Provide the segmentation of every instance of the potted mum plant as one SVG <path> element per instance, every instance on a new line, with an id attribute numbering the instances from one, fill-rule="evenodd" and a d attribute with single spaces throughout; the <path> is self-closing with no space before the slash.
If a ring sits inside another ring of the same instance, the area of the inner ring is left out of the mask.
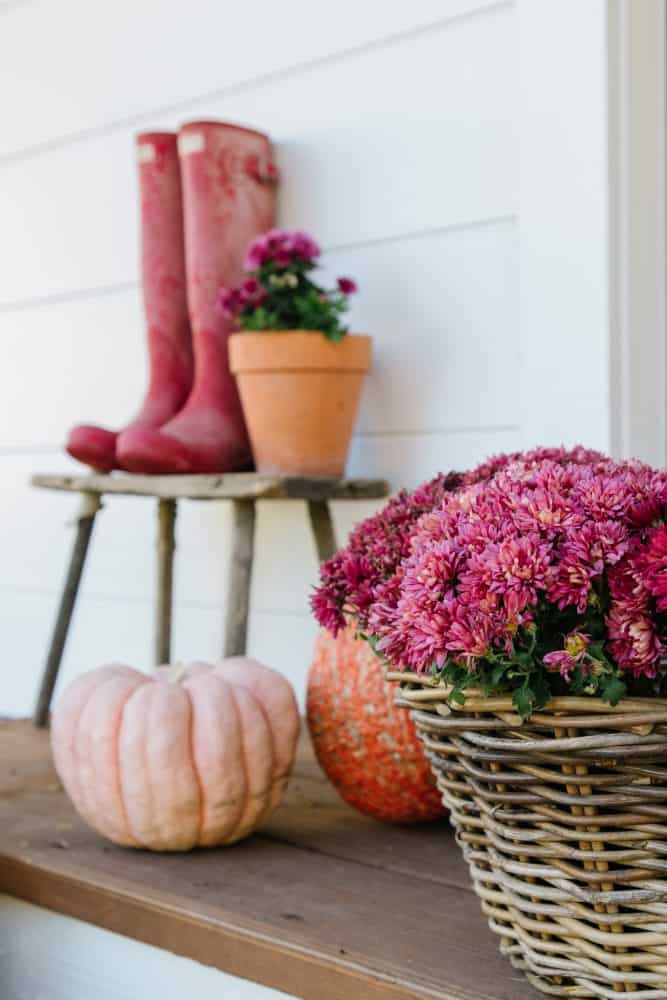
<path id="1" fill-rule="evenodd" d="M 348 333 L 342 321 L 351 294 L 357 290 L 353 279 L 340 277 L 334 290 L 326 290 L 313 279 L 320 251 L 316 242 L 305 233 L 273 230 L 256 238 L 249 246 L 244 264 L 245 278 L 238 287 L 220 290 L 220 305 L 224 313 L 236 320 L 241 332 L 231 335 L 229 347 L 230 367 L 235 374 L 258 472 L 336 478 L 343 475 L 365 374 L 370 367 L 371 337 Z"/>
<path id="2" fill-rule="evenodd" d="M 500 936 L 501 948 L 538 988 L 551 995 L 660 997 L 667 994 L 665 902 L 667 895 L 667 689 L 667 474 L 637 462 L 614 462 L 594 452 L 578 450 L 505 455 L 462 477 L 419 517 L 397 531 L 393 515 L 386 518 L 386 533 L 366 552 L 345 550 L 324 566 L 313 606 L 319 621 L 335 629 L 351 614 L 388 666 L 388 676 L 399 683 L 398 701 L 412 712 L 491 928 Z"/>

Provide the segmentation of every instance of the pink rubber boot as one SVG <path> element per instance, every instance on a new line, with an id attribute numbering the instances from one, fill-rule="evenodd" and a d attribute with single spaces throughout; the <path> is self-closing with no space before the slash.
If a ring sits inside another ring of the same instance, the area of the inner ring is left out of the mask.
<path id="1" fill-rule="evenodd" d="M 167 422 L 181 409 L 192 387 L 193 375 L 192 348 L 186 297 L 185 265 L 180 167 L 175 133 L 141 133 L 137 138 L 137 151 L 141 207 L 142 275 L 150 373 L 149 386 L 141 410 L 128 427 L 156 428 Z M 73 457 L 97 469 L 107 471 L 119 466 L 116 453 L 118 433 L 97 426 L 84 425 L 73 428 L 68 437 L 67 450 Z"/>
<path id="2" fill-rule="evenodd" d="M 227 346 L 232 324 L 222 316 L 216 301 L 220 287 L 237 284 L 241 278 L 243 255 L 250 240 L 274 225 L 276 168 L 272 165 L 269 139 L 261 133 L 221 122 L 191 122 L 179 131 L 179 149 L 183 190 L 188 304 L 192 329 L 195 361 L 194 387 L 182 411 L 158 430 L 135 426 L 122 434 L 116 448 L 123 468 L 142 473 L 215 473 L 251 467 L 251 452 L 236 385 L 228 366 Z"/>

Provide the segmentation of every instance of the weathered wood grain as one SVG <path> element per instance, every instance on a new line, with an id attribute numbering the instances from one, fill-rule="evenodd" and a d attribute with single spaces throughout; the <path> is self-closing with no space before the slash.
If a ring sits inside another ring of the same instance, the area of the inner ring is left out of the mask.
<path id="1" fill-rule="evenodd" d="M 324 500 L 310 500 L 308 504 L 308 510 L 319 562 L 324 562 L 331 558 L 337 549 L 334 527 L 328 502 Z"/>
<path id="2" fill-rule="evenodd" d="M 76 526 L 76 534 L 57 613 L 34 713 L 34 722 L 37 727 L 44 727 L 47 723 L 52 699 L 78 594 L 80 584 L 97 513 L 101 506 L 100 496 L 95 493 L 84 493 L 79 511 L 75 518 Z"/>
<path id="3" fill-rule="evenodd" d="M 175 526 L 177 511 L 176 501 L 169 499 L 159 499 L 158 504 L 157 573 L 157 598 L 155 628 L 155 643 L 154 660 L 156 665 L 170 663 L 172 609 L 173 572 L 175 545 Z"/>
<path id="4" fill-rule="evenodd" d="M 442 825 L 411 830 L 376 824 L 345 807 L 319 772 L 304 742 L 286 800 L 262 833 L 232 848 L 181 855 L 157 855 L 117 848 L 103 841 L 79 821 L 61 790 L 51 766 L 47 734 L 25 722 L 0 722 L 0 890 L 309 1000 L 404 1000 L 428 997 L 437 1000 L 529 1000 L 537 995 L 498 953 L 472 892 L 466 887 L 452 834 Z"/>
<path id="5" fill-rule="evenodd" d="M 382 479 L 334 480 L 260 475 L 255 473 L 240 473 L 213 475 L 175 475 L 155 476 L 124 474 L 94 474 L 81 475 L 34 475 L 31 480 L 33 486 L 61 491 L 146 496 L 167 499 L 199 499 L 206 500 L 235 499 L 297 499 L 306 500 L 379 499 L 388 495 L 390 486 Z"/>
<path id="6" fill-rule="evenodd" d="M 250 598 L 250 591 L 254 550 L 255 518 L 255 500 L 233 500 L 233 534 L 231 558 L 229 569 L 224 651 L 225 657 L 244 655 L 246 651 Z"/>

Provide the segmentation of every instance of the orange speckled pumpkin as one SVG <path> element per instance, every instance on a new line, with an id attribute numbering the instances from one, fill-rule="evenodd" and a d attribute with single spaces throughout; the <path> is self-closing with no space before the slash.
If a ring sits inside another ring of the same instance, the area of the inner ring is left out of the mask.
<path id="1" fill-rule="evenodd" d="M 321 766 L 343 799 L 358 810 L 379 820 L 403 823 L 415 823 L 431 821 L 443 815 L 441 800 L 408 712 L 394 706 L 394 686 L 385 680 L 382 665 L 365 640 L 356 639 L 353 628 L 349 627 L 334 638 L 324 629 L 319 633 L 308 681 L 307 719 L 315 751 Z"/>
<path id="2" fill-rule="evenodd" d="M 278 805 L 294 760 L 300 722 L 291 684 L 281 675 L 251 659 L 235 657 L 215 667 L 200 663 L 159 669 L 152 676 L 122 665 L 107 665 L 74 680 L 59 701 L 52 717 L 51 740 L 56 770 L 77 811 L 90 826 L 119 845 L 171 852 L 231 843 L 249 835 Z"/>

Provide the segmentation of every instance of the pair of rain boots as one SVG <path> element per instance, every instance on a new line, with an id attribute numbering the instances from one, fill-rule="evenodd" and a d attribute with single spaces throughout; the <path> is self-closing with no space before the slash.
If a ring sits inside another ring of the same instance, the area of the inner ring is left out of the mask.
<path id="1" fill-rule="evenodd" d="M 239 283 L 244 252 L 251 239 L 274 225 L 276 174 L 268 138 L 261 133 L 220 122 L 194 122 L 184 125 L 177 134 L 162 132 L 141 133 L 137 138 L 141 218 L 142 278 L 150 377 L 146 396 L 138 415 L 120 433 L 92 425 L 79 425 L 70 432 L 66 447 L 70 455 L 100 472 L 119 468 L 136 473 L 217 473 L 252 468 L 252 457 L 236 385 L 228 366 L 227 347 L 231 326 L 217 306 L 218 289 Z"/>

